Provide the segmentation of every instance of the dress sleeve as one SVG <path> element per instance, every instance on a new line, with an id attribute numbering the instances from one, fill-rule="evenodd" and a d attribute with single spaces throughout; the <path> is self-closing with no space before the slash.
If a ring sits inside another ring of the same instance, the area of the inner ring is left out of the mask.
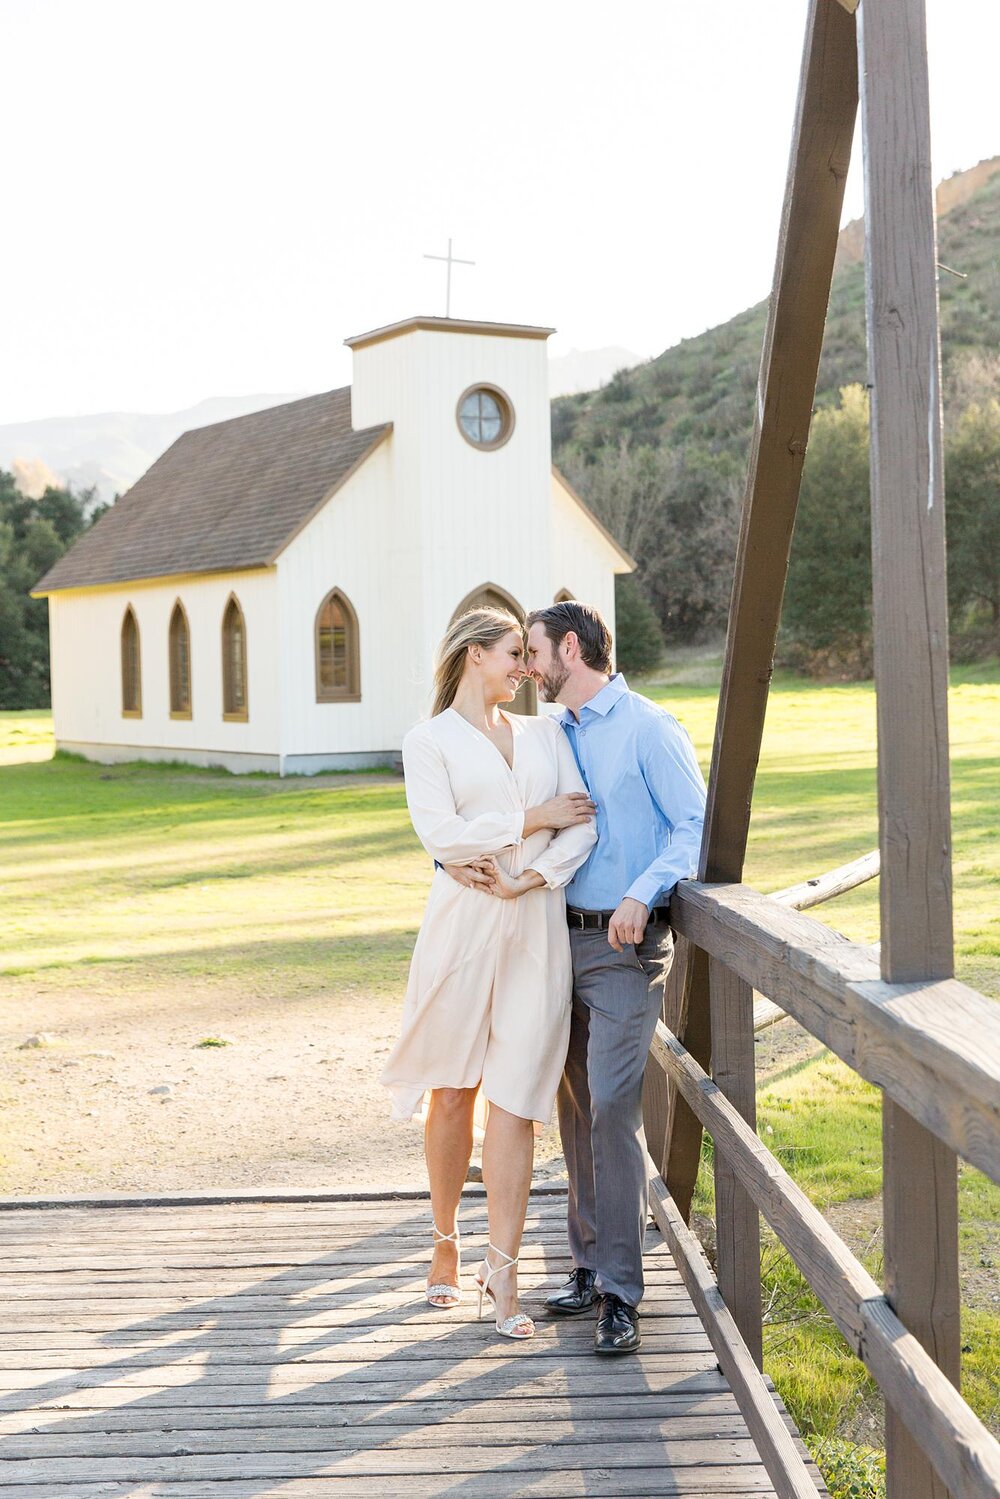
<path id="1" fill-rule="evenodd" d="M 479 857 L 522 843 L 524 810 L 488 813 L 469 820 L 458 814 L 445 760 L 439 747 L 431 735 L 422 732 L 407 734 L 402 751 L 407 804 L 415 831 L 428 854 L 442 864 L 467 864 Z"/>
<path id="2" fill-rule="evenodd" d="M 597 840 L 596 819 L 557 831 L 543 852 L 527 866 L 540 874 L 549 888 L 559 888 L 566 885 L 586 859 Z M 558 765 L 557 795 L 586 791 L 573 751 L 563 730 L 556 727 L 556 749 Z"/>

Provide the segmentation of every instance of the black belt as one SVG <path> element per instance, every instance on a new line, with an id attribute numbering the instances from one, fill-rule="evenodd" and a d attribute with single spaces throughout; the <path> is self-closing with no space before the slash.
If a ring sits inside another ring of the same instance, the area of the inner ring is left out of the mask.
<path id="1" fill-rule="evenodd" d="M 607 928 L 615 911 L 589 911 L 567 906 L 566 912 L 568 925 L 575 929 L 590 929 L 603 930 Z M 669 925 L 669 910 L 663 906 L 650 911 L 646 926 Z"/>

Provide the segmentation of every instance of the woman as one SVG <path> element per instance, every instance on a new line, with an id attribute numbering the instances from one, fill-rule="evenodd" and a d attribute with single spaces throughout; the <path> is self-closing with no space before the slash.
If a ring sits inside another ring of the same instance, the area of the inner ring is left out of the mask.
<path id="1" fill-rule="evenodd" d="M 595 843 L 594 812 L 566 737 L 554 720 L 503 714 L 499 705 L 512 700 L 525 674 L 522 626 L 500 608 L 477 608 L 454 621 L 438 651 L 432 717 L 409 731 L 402 745 L 407 801 L 415 830 L 437 867 L 411 965 L 401 1035 L 381 1077 L 393 1096 L 395 1118 L 410 1119 L 430 1089 L 425 1144 L 436 1240 L 426 1297 L 433 1306 L 450 1307 L 460 1300 L 457 1212 L 472 1150 L 473 1111 L 480 1084 L 489 1106 L 482 1156 L 490 1241 L 476 1284 L 493 1304 L 498 1332 L 511 1338 L 531 1337 L 535 1326 L 518 1308 L 516 1268 L 531 1179 L 534 1120 L 548 1121 L 565 1060 L 570 1019 L 571 970 L 563 888 Z"/>

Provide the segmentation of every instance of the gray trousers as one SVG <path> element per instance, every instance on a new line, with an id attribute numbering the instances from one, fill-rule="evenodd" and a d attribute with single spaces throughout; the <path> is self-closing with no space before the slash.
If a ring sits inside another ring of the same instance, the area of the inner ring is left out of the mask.
<path id="1" fill-rule="evenodd" d="M 664 983 L 673 961 L 673 939 L 668 927 L 654 926 L 637 949 L 629 944 L 620 954 L 609 945 L 606 930 L 570 930 L 573 971 L 572 1025 L 566 1066 L 558 1095 L 558 1119 L 569 1181 L 568 1216 L 569 1243 L 575 1266 L 596 1270 L 600 1289 L 637 1306 L 643 1294 L 642 1248 L 648 1209 L 646 1145 L 642 1121 L 642 1084 L 647 1053 L 662 1006 Z"/>

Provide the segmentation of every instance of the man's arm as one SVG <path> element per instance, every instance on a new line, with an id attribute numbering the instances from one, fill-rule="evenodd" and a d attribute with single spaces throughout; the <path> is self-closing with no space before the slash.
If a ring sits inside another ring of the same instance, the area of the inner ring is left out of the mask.
<path id="1" fill-rule="evenodd" d="M 627 943 L 641 943 L 650 910 L 672 890 L 679 880 L 697 875 L 706 801 L 705 782 L 687 732 L 672 717 L 656 715 L 651 720 L 640 742 L 640 765 L 648 790 L 671 829 L 671 842 L 630 886 L 609 924 L 608 940 L 618 951 Z"/>

